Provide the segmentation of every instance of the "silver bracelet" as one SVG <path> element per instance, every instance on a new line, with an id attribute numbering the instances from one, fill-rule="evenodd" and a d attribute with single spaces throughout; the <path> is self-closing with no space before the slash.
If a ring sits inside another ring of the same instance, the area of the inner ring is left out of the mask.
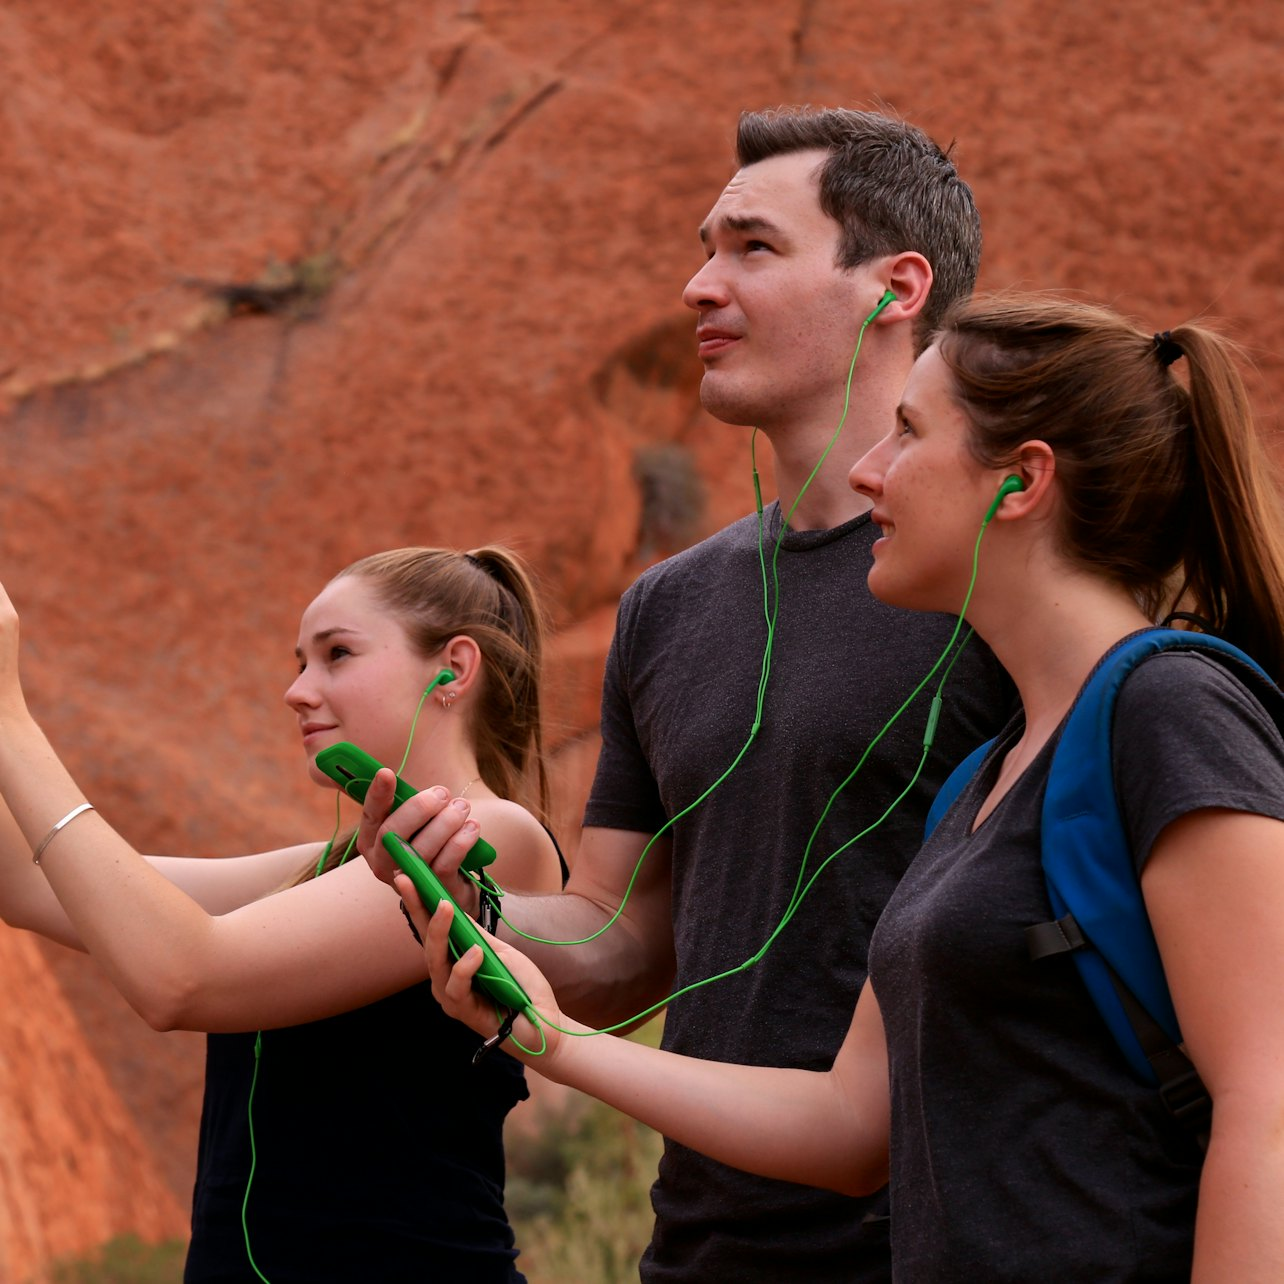
<path id="1" fill-rule="evenodd" d="M 93 803 L 83 802 L 71 810 L 53 825 L 34 850 L 32 859 L 34 864 L 40 865 L 42 855 L 49 844 L 58 833 L 72 821 L 83 813 L 94 810 Z"/>

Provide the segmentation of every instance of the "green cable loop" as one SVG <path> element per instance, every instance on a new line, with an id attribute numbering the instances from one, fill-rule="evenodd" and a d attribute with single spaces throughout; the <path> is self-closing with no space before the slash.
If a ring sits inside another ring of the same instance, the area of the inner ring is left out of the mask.
<path id="1" fill-rule="evenodd" d="M 407 762 L 413 744 L 418 722 L 425 702 L 435 683 L 425 688 L 421 695 L 414 715 L 401 761 L 396 771 L 399 777 Z M 340 795 L 336 793 L 336 820 L 335 829 L 325 846 L 317 863 L 314 876 L 319 878 L 325 870 L 325 863 L 330 856 L 340 823 Z M 359 830 L 355 830 L 334 868 L 342 867 L 349 858 L 354 849 Z"/>
<path id="2" fill-rule="evenodd" d="M 836 429 L 784 518 L 774 545 L 771 564 L 772 587 L 768 590 L 761 497 L 754 445 L 758 429 L 752 431 L 750 442 L 758 524 L 758 546 L 767 636 L 760 673 L 753 724 L 746 740 L 729 765 L 701 794 L 662 825 L 643 848 L 629 877 L 620 905 L 599 929 L 582 938 L 562 940 L 537 936 L 522 930 L 501 914 L 500 919 L 517 937 L 540 944 L 567 946 L 587 944 L 601 936 L 615 924 L 624 911 L 647 855 L 658 839 L 712 794 L 736 768 L 755 739 L 760 727 L 770 672 L 780 594 L 778 570 L 778 556 L 790 520 L 838 440 L 849 413 L 851 386 L 865 331 L 889 300 L 885 299 L 876 310 L 866 317 L 861 327 L 846 378 L 842 411 Z"/>
<path id="3" fill-rule="evenodd" d="M 569 1037 L 584 1037 L 613 1033 L 630 1026 L 662 1009 L 679 997 L 747 970 L 759 962 L 790 921 L 820 875 L 831 862 L 883 823 L 912 789 L 927 760 L 939 715 L 938 703 L 955 664 L 973 635 L 971 628 L 958 648 L 954 647 L 972 598 L 979 571 L 979 554 L 982 539 L 993 515 L 992 511 L 986 514 L 973 547 L 970 582 L 954 628 L 941 654 L 928 672 L 867 747 L 853 771 L 834 791 L 809 840 L 794 892 L 782 918 L 758 950 L 740 964 L 681 988 L 622 1021 L 593 1030 L 583 1031 L 565 1030 L 533 1009 L 533 1013 L 543 1025 Z M 807 855 L 829 809 L 839 794 L 855 777 L 874 746 L 916 698 L 949 655 L 953 653 L 937 688 L 924 737 L 924 748 L 917 767 L 906 786 L 875 821 L 828 855 L 803 885 Z M 548 1046 L 546 1038 L 539 1053 L 522 1048 L 530 1056 L 542 1055 Z"/>

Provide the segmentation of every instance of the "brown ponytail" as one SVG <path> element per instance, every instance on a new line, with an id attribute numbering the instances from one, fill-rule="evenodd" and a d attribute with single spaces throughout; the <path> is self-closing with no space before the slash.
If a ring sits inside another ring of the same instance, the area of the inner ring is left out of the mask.
<path id="1" fill-rule="evenodd" d="M 1251 653 L 1272 675 L 1284 675 L 1284 515 L 1279 488 L 1258 435 L 1228 341 L 1193 324 L 1173 329 L 1163 343 L 1107 309 L 1045 296 L 1002 296 L 975 299 L 952 308 L 935 340 L 955 379 L 957 396 L 972 425 L 969 449 L 987 467 L 1012 464 L 1022 443 L 1041 438 L 1055 451 L 1062 509 L 1060 535 L 1063 551 L 1074 562 L 1130 589 L 1148 615 L 1157 620 L 1177 604 L 1209 621 L 1213 631 Z M 1176 376 L 1184 365 L 1189 389 Z"/>
<path id="2" fill-rule="evenodd" d="M 1280 490 L 1275 469 L 1254 426 L 1251 408 L 1228 342 L 1209 331 L 1188 324 L 1171 332 L 1171 338 L 1184 352 L 1189 388 L 1184 400 L 1192 422 L 1196 479 L 1183 552 L 1184 584 L 1178 599 L 1190 598 L 1197 613 L 1209 619 L 1217 633 L 1243 648 L 1279 679 L 1284 673 L 1284 535 L 1281 525 Z"/>
<path id="3" fill-rule="evenodd" d="M 528 568 L 517 556 L 503 546 L 493 545 L 472 550 L 466 557 L 489 575 L 501 589 L 497 605 L 505 624 L 485 641 L 470 628 L 455 629 L 475 636 L 487 661 L 487 681 L 475 715 L 474 733 L 479 768 L 488 786 L 501 797 L 518 798 L 532 774 L 534 789 L 526 798 L 526 806 L 546 822 L 549 805 L 549 785 L 544 751 L 540 695 L 544 647 L 549 629 L 547 616 Z"/>

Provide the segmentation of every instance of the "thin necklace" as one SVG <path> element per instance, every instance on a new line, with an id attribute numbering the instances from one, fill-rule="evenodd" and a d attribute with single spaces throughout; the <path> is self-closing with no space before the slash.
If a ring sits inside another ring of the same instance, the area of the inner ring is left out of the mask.
<path id="1" fill-rule="evenodd" d="M 459 794 L 458 797 L 462 798 L 466 796 L 473 783 L 478 783 L 481 777 L 474 777 L 468 781 Z"/>

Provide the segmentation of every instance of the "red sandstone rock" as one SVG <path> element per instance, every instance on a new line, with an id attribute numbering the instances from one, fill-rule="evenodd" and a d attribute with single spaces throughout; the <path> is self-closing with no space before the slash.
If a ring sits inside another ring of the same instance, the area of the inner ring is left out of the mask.
<path id="1" fill-rule="evenodd" d="M 0 935 L 0 972 L 5 978 L 4 1002 L 0 1002 L 0 1200 L 0 1280 L 25 1281 L 52 1257 L 98 1243 L 130 1229 L 145 1239 L 175 1234 L 185 1221 L 185 1207 L 167 1183 L 153 1146 L 141 1134 L 139 1124 L 114 1088 L 31 936 L 7 931 Z"/>
<path id="2" fill-rule="evenodd" d="M 280 709 L 300 609 L 333 571 L 361 553 L 403 543 L 512 541 L 537 563 L 557 601 L 564 665 L 551 703 L 560 830 L 569 835 L 592 767 L 594 692 L 614 602 L 641 562 L 664 551 L 643 534 L 634 464 L 641 447 L 678 443 L 694 458 L 709 495 L 702 531 L 749 508 L 747 434 L 704 417 L 682 285 L 701 259 L 694 231 L 730 171 L 730 133 L 737 110 L 788 101 L 890 103 L 958 150 L 986 216 L 985 286 L 1072 287 L 1166 327 L 1204 312 L 1241 334 L 1258 365 L 1253 391 L 1271 425 L 1281 397 L 1281 9 L 1213 0 L 1131 7 L 1091 0 L 1060 9 L 1024 0 L 979 5 L 807 3 L 597 5 L 579 1 L 204 6 L 180 0 L 11 0 L 0 16 L 5 128 L 0 131 L 0 427 L 5 445 L 0 574 L 23 612 L 30 699 L 92 798 L 133 841 L 150 850 L 243 851 L 329 829 L 328 802 L 304 780 L 290 720 Z M 194 1149 L 200 1039 L 152 1035 L 84 980 L 69 1007 L 20 937 L 0 932 L 5 974 L 0 1146 L 0 1277 L 123 1230 L 180 1232 Z M 134 1053 L 150 1036 L 178 1049 L 158 1075 Z M 63 980 L 84 963 L 57 955 Z"/>

